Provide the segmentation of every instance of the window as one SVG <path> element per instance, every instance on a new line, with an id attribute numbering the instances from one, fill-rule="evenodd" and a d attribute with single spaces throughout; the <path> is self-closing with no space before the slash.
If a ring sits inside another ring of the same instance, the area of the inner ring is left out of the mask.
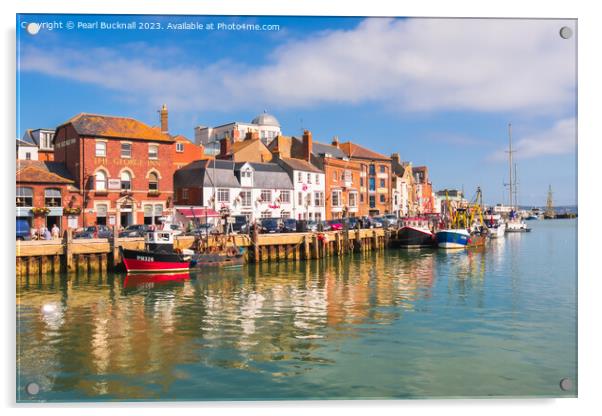
<path id="1" fill-rule="evenodd" d="M 105 191 L 107 188 L 107 176 L 105 172 L 103 171 L 98 171 L 95 176 L 95 189 L 98 191 Z"/>
<path id="2" fill-rule="evenodd" d="M 386 201 L 386 196 L 383 194 L 381 194 L 380 197 L 380 201 L 381 203 L 385 203 Z"/>
<path id="3" fill-rule="evenodd" d="M 350 192 L 349 195 L 349 207 L 357 207 L 357 193 L 355 192 Z"/>
<path id="4" fill-rule="evenodd" d="M 380 172 L 382 173 L 386 173 L 386 166 L 384 165 L 380 165 Z"/>
<path id="5" fill-rule="evenodd" d="M 290 218 L 291 214 L 290 212 L 286 211 L 282 211 L 281 214 L 281 218 L 285 219 Z"/>
<path id="6" fill-rule="evenodd" d="M 375 179 L 373 178 L 369 178 L 369 189 L 370 191 L 374 191 L 375 189 Z"/>
<path id="7" fill-rule="evenodd" d="M 385 181 L 385 179 L 380 179 L 380 187 L 383 188 L 386 186 Z"/>
<path id="8" fill-rule="evenodd" d="M 339 190 L 336 190 L 332 191 L 332 206 L 335 207 L 340 207 L 341 205 L 341 191 Z"/>
<path id="9" fill-rule="evenodd" d="M 338 176 L 337 175 L 337 171 L 333 171 L 333 180 L 336 181 L 337 181 Z"/>
<path id="10" fill-rule="evenodd" d="M 324 193 L 322 192 L 314 192 L 314 204 L 316 207 L 320 207 L 324 206 Z"/>
<path id="11" fill-rule="evenodd" d="M 106 147 L 107 143 L 106 142 L 98 141 L 95 144 L 95 156 L 98 157 L 106 157 Z"/>
<path id="12" fill-rule="evenodd" d="M 297 176 L 297 180 L 298 182 L 302 182 L 302 172 L 298 172 Z"/>
<path id="13" fill-rule="evenodd" d="M 312 183 L 311 178 L 311 174 L 309 173 L 307 173 L 307 183 L 310 184 Z"/>
<path id="14" fill-rule="evenodd" d="M 182 188 L 181 193 L 182 199 L 184 200 L 188 200 L 188 188 Z"/>
<path id="15" fill-rule="evenodd" d="M 144 224 L 145 224 L 149 225 L 153 223 L 153 206 L 149 204 L 150 205 L 144 205 L 144 210 L 143 208 L 144 214 Z"/>
<path id="16" fill-rule="evenodd" d="M 351 171 L 347 170 L 345 170 L 344 173 L 344 181 L 347 182 L 351 182 L 352 180 L 352 175 Z"/>
<path id="17" fill-rule="evenodd" d="M 251 195 L 251 191 L 242 191 L 240 194 L 241 201 L 241 205 L 247 207 L 251 206 L 251 200 L 252 196 Z"/>
<path id="18" fill-rule="evenodd" d="M 184 143 L 176 143 L 176 152 L 182 153 L 183 151 L 184 153 Z"/>
<path id="19" fill-rule="evenodd" d="M 33 192 L 32 188 L 24 187 L 18 187 L 16 190 L 16 207 L 33 207 Z"/>
<path id="20" fill-rule="evenodd" d="M 370 164 L 369 169 L 369 174 L 371 175 L 375 175 L 375 166 L 374 164 Z"/>
<path id="21" fill-rule="evenodd" d="M 303 204 L 303 194 L 302 192 L 298 192 L 298 199 L 297 204 L 298 206 L 302 206 Z"/>
<path id="22" fill-rule="evenodd" d="M 148 148 L 148 158 L 151 159 L 158 159 L 158 156 L 159 146 L 154 144 L 150 144 Z"/>
<path id="23" fill-rule="evenodd" d="M 280 194 L 279 198 L 281 203 L 290 203 L 291 201 L 291 195 L 290 191 L 281 191 Z"/>
<path id="24" fill-rule="evenodd" d="M 151 172 L 149 175 L 149 191 L 157 191 L 159 190 L 158 183 L 158 176 L 155 172 Z"/>
<path id="25" fill-rule="evenodd" d="M 47 150 L 53 148 L 52 140 L 53 138 L 53 134 L 51 133 L 40 133 L 41 139 L 41 149 Z"/>
<path id="26" fill-rule="evenodd" d="M 375 196 L 373 195 L 369 197 L 369 204 L 370 208 L 375 208 L 376 205 L 375 200 Z"/>
<path id="27" fill-rule="evenodd" d="M 96 223 L 99 225 L 106 225 L 107 223 L 106 219 L 108 207 L 107 204 L 99 204 L 97 205 L 96 206 Z"/>
<path id="28" fill-rule="evenodd" d="M 121 186 L 121 190 L 123 191 L 127 191 L 131 190 L 131 175 L 128 171 L 124 171 L 120 173 Z"/>
<path id="29" fill-rule="evenodd" d="M 31 160 L 31 154 L 30 152 L 26 152 L 25 156 L 26 160 Z"/>
<path id="30" fill-rule="evenodd" d="M 266 210 L 266 211 L 261 212 L 261 218 L 270 218 L 271 216 L 271 212 L 270 210 Z"/>
<path id="31" fill-rule="evenodd" d="M 44 206 L 47 207 L 57 207 L 62 205 L 61 202 L 61 193 L 59 189 L 45 189 L 44 194 L 45 199 L 44 200 Z"/>
<path id="32" fill-rule="evenodd" d="M 271 190 L 261 190 L 261 200 L 264 202 L 271 203 L 272 201 L 272 194 Z"/>
<path id="33" fill-rule="evenodd" d="M 132 147 L 131 143 L 121 143 L 121 157 L 124 158 L 131 158 L 132 151 Z"/>
<path id="34" fill-rule="evenodd" d="M 315 174 L 315 182 L 316 184 L 320 184 L 320 176 L 319 174 Z"/>
<path id="35" fill-rule="evenodd" d="M 230 190 L 226 188 L 221 188 L 217 190 L 217 201 L 220 202 L 229 202 L 230 200 Z"/>
<path id="36" fill-rule="evenodd" d="M 362 177 L 360 177 L 360 187 L 363 187 L 364 185 L 364 178 Z"/>
<path id="37" fill-rule="evenodd" d="M 321 213 L 315 213 L 315 221 L 320 222 L 322 219 Z"/>

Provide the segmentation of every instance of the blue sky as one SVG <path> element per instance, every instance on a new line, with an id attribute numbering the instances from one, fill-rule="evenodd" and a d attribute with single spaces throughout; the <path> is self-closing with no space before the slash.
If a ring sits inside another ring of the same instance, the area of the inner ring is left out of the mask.
<path id="1" fill-rule="evenodd" d="M 157 111 L 164 102 L 170 109 L 170 132 L 192 138 L 195 125 L 218 125 L 233 121 L 248 121 L 265 109 L 279 118 L 285 135 L 298 135 L 303 127 L 312 130 L 315 140 L 328 142 L 334 134 L 386 154 L 396 152 L 416 165 L 428 164 L 435 189 L 463 187 L 470 198 L 479 184 L 488 203 L 505 202 L 508 165 L 504 152 L 508 139 L 508 123 L 512 122 L 519 177 L 519 203 L 544 205 L 549 184 L 554 188 L 556 205 L 576 203 L 576 94 L 575 37 L 563 40 L 558 33 L 561 26 L 575 27 L 575 21 L 546 20 L 329 18 L 301 17 L 252 17 L 21 15 L 17 22 L 63 22 L 63 29 L 41 30 L 35 37 L 18 29 L 18 137 L 28 128 L 54 127 L 80 112 L 130 116 L 150 124 L 159 124 Z M 279 31 L 189 30 L 66 30 L 67 22 L 129 22 L 160 23 L 161 27 L 182 22 L 280 24 Z"/>

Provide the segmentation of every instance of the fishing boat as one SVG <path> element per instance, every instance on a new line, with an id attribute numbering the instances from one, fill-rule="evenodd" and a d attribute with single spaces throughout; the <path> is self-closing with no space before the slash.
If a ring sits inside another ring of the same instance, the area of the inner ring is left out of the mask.
<path id="1" fill-rule="evenodd" d="M 505 235 L 506 228 L 506 224 L 500 214 L 493 214 L 491 212 L 485 215 L 485 224 L 488 230 L 490 238 L 499 238 Z"/>
<path id="2" fill-rule="evenodd" d="M 128 273 L 149 273 L 166 272 L 171 273 L 188 271 L 193 263 L 193 252 L 190 250 L 174 250 L 174 233 L 170 230 L 154 230 L 146 233 L 145 238 L 145 250 L 132 250 L 121 247 L 119 248 L 123 264 Z"/>
<path id="3" fill-rule="evenodd" d="M 409 217 L 401 219 L 401 227 L 397 233 L 397 237 L 394 244 L 400 248 L 410 248 L 433 247 L 436 243 L 435 235 L 431 230 L 429 226 L 429 220 L 425 217 Z"/>
<path id="4" fill-rule="evenodd" d="M 452 228 L 448 229 L 439 230 L 436 234 L 436 239 L 438 247 L 445 249 L 461 249 L 466 248 L 468 244 L 471 237 L 470 233 L 465 229 L 455 229 Z"/>

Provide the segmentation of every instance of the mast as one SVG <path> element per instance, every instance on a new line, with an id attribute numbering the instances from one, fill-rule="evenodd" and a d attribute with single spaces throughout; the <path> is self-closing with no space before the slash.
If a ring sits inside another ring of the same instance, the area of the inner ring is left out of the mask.
<path id="1" fill-rule="evenodd" d="M 517 177 L 518 179 L 517 172 L 517 165 L 515 162 L 514 167 L 514 188 L 513 186 L 514 192 L 514 202 L 516 206 L 516 207 L 518 211 L 518 184 Z"/>
<path id="2" fill-rule="evenodd" d="M 509 149 L 507 152 L 509 156 L 509 199 L 510 197 L 509 203 L 511 210 L 514 206 L 513 201 L 513 173 L 512 175 L 513 166 L 512 155 L 514 152 L 512 149 L 512 128 L 511 123 L 508 124 L 509 144 Z"/>

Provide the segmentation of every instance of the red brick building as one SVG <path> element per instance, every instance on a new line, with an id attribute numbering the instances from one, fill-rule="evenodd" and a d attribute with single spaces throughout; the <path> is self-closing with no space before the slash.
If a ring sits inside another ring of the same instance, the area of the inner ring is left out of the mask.
<path id="1" fill-rule="evenodd" d="M 435 197 L 433 193 L 432 184 L 429 177 L 428 167 L 424 166 L 412 167 L 412 173 L 414 180 L 414 191 L 415 193 L 414 198 L 417 211 L 420 214 L 436 212 L 435 203 Z"/>
<path id="2" fill-rule="evenodd" d="M 357 162 L 360 166 L 360 215 L 381 215 L 391 213 L 392 209 L 391 181 L 392 175 L 391 159 L 388 157 L 351 142 L 338 144 L 338 139 L 335 144 L 343 151 L 350 161 Z"/>
<path id="3" fill-rule="evenodd" d="M 68 227 L 75 228 L 79 227 L 78 220 L 81 209 L 81 196 L 78 188 L 74 186 L 75 182 L 70 174 L 62 163 L 27 160 L 19 160 L 17 164 L 16 179 L 16 213 L 17 221 L 26 221 L 30 227 L 38 229 L 46 227 L 50 230 L 56 224 L 62 231 Z"/>
<path id="4" fill-rule="evenodd" d="M 209 157 L 204 154 L 204 149 L 202 145 L 196 145 L 183 135 L 174 136 L 175 146 L 174 159 L 173 161 L 175 170 L 187 165 L 194 161 L 208 159 Z"/>
<path id="5" fill-rule="evenodd" d="M 167 110 L 164 105 L 161 114 L 161 128 L 151 127 L 132 118 L 108 116 L 82 113 L 57 127 L 54 142 L 54 153 L 55 161 L 63 163 L 73 178 L 75 187 L 80 189 L 83 207 L 80 225 L 106 224 L 119 227 L 143 223 L 150 224 L 157 223 L 159 217 L 170 214 L 173 203 L 173 186 L 175 139 L 167 133 Z"/>

